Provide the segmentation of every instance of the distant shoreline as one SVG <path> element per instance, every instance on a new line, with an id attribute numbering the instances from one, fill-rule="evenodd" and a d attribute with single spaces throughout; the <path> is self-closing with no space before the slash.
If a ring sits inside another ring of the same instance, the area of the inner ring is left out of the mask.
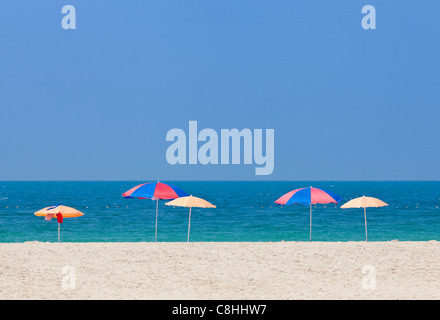
<path id="1" fill-rule="evenodd" d="M 161 179 L 161 181 L 189 182 L 292 182 L 296 183 L 301 182 L 440 182 L 440 180 L 433 180 L 419 179 L 407 180 L 403 179 L 401 180 L 366 180 L 362 179 L 344 180 L 321 180 L 317 179 L 303 180 L 271 180 L 267 178 L 258 178 L 260 179 L 240 180 L 224 180 L 218 179 L 202 180 L 180 179 Z M 66 180 L 63 179 L 59 180 L 0 180 L 0 184 L 2 182 L 138 182 L 153 181 L 157 181 L 157 179 L 128 180 L 120 179 L 89 180 Z"/>
<path id="2" fill-rule="evenodd" d="M 21 242 L 0 242 L 0 245 L 5 244 L 33 244 L 31 243 L 40 244 L 38 243 L 47 244 L 55 244 L 59 245 L 63 244 L 101 244 L 105 243 L 112 244 L 110 243 L 125 244 L 158 244 L 162 243 L 173 244 L 199 244 L 222 243 L 241 243 L 246 244 L 263 243 L 261 244 L 270 243 L 307 243 L 311 244 L 316 243 L 363 243 L 367 244 L 372 243 L 410 243 L 414 242 L 418 243 L 423 242 L 427 243 L 432 242 L 440 242 L 440 240 L 403 240 L 393 239 L 395 240 L 377 241 L 373 240 L 365 242 L 364 240 L 356 241 L 351 240 L 347 241 L 309 241 L 305 240 L 301 241 L 292 240 L 270 241 L 193 241 L 189 242 L 183 241 L 160 241 L 156 242 L 152 241 L 98 241 L 82 242 L 68 241 L 59 243 L 55 241 L 43 241 L 33 240 Z"/>

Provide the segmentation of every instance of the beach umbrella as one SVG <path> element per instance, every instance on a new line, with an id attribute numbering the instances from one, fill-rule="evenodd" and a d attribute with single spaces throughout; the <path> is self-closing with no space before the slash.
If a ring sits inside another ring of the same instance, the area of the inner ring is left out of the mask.
<path id="1" fill-rule="evenodd" d="M 37 216 L 41 217 L 42 216 L 46 218 L 43 220 L 49 221 L 54 217 L 56 217 L 58 222 L 58 242 L 60 242 L 60 226 L 62 222 L 63 224 L 63 218 L 72 218 L 82 216 L 85 214 L 73 208 L 67 206 L 59 205 L 55 205 L 53 206 L 47 207 L 40 210 L 34 213 Z"/>
<path id="2" fill-rule="evenodd" d="M 363 197 L 356 198 L 349 201 L 341 206 L 341 208 L 345 209 L 350 208 L 364 208 L 364 212 L 365 228 L 366 241 L 368 241 L 367 227 L 366 208 L 369 207 L 379 207 L 388 206 L 388 204 L 379 199 L 376 198 L 363 196 Z"/>
<path id="3" fill-rule="evenodd" d="M 123 192 L 123 197 L 127 198 L 131 198 L 148 199 L 156 200 L 156 216 L 155 237 L 155 241 L 157 241 L 157 227 L 158 205 L 158 200 L 164 200 L 175 199 L 179 197 L 184 197 L 189 195 L 186 192 L 174 186 L 163 183 L 156 181 L 158 182 L 153 182 L 141 184 L 132 188 L 124 193 Z"/>
<path id="4" fill-rule="evenodd" d="M 318 188 L 309 187 L 307 188 L 302 188 L 293 190 L 285 194 L 274 202 L 280 205 L 288 205 L 298 203 L 310 206 L 310 242 L 312 239 L 312 204 L 317 204 L 338 203 L 342 198 L 342 197 L 331 192 L 323 190 Z"/>
<path id="5" fill-rule="evenodd" d="M 193 197 L 192 195 L 190 196 L 182 197 L 171 201 L 165 204 L 166 205 L 170 206 L 189 207 L 189 216 L 188 231 L 188 235 L 187 240 L 189 243 L 190 231 L 191 211 L 192 207 L 209 208 L 216 208 L 216 206 L 203 199 L 197 197 Z"/>

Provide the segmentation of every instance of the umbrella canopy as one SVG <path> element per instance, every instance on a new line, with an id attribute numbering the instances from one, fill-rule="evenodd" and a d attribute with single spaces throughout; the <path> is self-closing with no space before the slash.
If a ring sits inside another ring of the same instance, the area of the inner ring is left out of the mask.
<path id="1" fill-rule="evenodd" d="M 338 203 L 342 198 L 342 197 L 331 192 L 327 191 L 317 188 L 311 187 L 306 188 L 302 188 L 293 190 L 287 193 L 274 202 L 281 205 L 287 205 L 296 203 L 305 204 L 303 205 L 317 204 Z"/>
<path id="2" fill-rule="evenodd" d="M 360 208 L 375 207 L 379 207 L 388 206 L 388 204 L 379 199 L 376 198 L 363 196 L 355 199 L 353 199 L 342 205 L 341 208 L 345 209 L 348 208 Z"/>
<path id="3" fill-rule="evenodd" d="M 40 210 L 34 213 L 34 215 L 41 217 L 45 217 L 45 220 L 49 221 L 54 217 L 56 217 L 58 222 L 58 242 L 60 242 L 60 224 L 63 223 L 63 218 L 71 218 L 83 216 L 85 214 L 75 209 L 67 206 L 59 205 L 55 205 L 53 206 L 47 207 Z"/>
<path id="4" fill-rule="evenodd" d="M 63 218 L 70 218 L 82 216 L 85 214 L 75 209 L 67 206 L 59 205 L 55 205 L 57 206 L 52 206 L 44 208 L 34 213 L 37 216 L 42 217 L 40 216 L 46 217 L 49 213 L 49 215 L 52 214 L 56 215 L 57 214 L 61 214 Z"/>
<path id="5" fill-rule="evenodd" d="M 363 197 L 356 198 L 349 201 L 341 206 L 342 209 L 353 208 L 364 208 L 365 231 L 366 235 L 366 241 L 368 241 L 367 223 L 366 212 L 366 208 L 369 207 L 379 207 L 388 206 L 388 204 L 379 199 L 376 198 L 363 196 Z"/>
<path id="6" fill-rule="evenodd" d="M 342 197 L 338 195 L 328 191 L 317 188 L 310 187 L 306 188 L 302 188 L 293 190 L 285 194 L 274 202 L 280 205 L 288 205 L 297 203 L 310 206 L 310 242 L 312 238 L 312 204 L 318 204 L 337 203 L 342 200 Z"/>
<path id="7" fill-rule="evenodd" d="M 134 187 L 127 191 L 122 194 L 124 198 L 130 198 L 149 199 L 156 200 L 156 213 L 155 236 L 155 241 L 157 241 L 157 228 L 158 206 L 158 200 L 166 199 L 167 200 L 182 197 L 189 196 L 186 192 L 174 186 L 163 183 L 158 181 L 156 182 L 145 183 Z"/>
<path id="8" fill-rule="evenodd" d="M 156 200 L 161 199 L 159 200 L 166 199 L 176 199 L 174 198 L 189 196 L 186 192 L 174 186 L 163 183 L 159 182 L 154 182 L 141 184 L 123 193 L 123 197 L 128 198 L 134 198 L 136 197 L 140 199 L 149 199 Z"/>
<path id="9" fill-rule="evenodd" d="M 187 207 L 191 208 L 191 207 L 212 208 L 216 208 L 216 206 L 203 199 L 196 197 L 192 196 L 181 197 L 166 203 L 166 205 L 171 206 Z"/>
<path id="10" fill-rule="evenodd" d="M 189 213 L 188 234 L 187 242 L 188 241 L 189 242 L 190 233 L 190 229 L 191 211 L 192 207 L 209 208 L 216 208 L 216 206 L 203 199 L 197 197 L 193 197 L 191 194 L 191 196 L 183 197 L 173 200 L 165 204 L 169 206 L 189 207 L 190 208 Z"/>

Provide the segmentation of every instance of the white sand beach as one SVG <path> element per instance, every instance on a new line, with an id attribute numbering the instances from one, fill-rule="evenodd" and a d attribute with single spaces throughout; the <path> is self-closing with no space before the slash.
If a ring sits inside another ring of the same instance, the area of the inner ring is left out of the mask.
<path id="1" fill-rule="evenodd" d="M 436 241 L 422 242 L 392 242 L 340 242 L 334 243 L 316 242 L 202 243 L 49 243 L 34 242 L 12 244 L 0 243 L 0 299 L 7 299 L 208 299 L 363 299 L 440 299 L 440 243 Z"/>

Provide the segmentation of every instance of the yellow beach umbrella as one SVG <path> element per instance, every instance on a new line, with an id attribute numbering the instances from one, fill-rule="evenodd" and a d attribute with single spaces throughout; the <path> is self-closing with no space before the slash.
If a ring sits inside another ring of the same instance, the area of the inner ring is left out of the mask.
<path id="1" fill-rule="evenodd" d="M 45 220 L 49 221 L 54 217 L 56 217 L 58 222 L 58 242 L 60 242 L 60 224 L 63 223 L 63 218 L 69 218 L 78 217 L 83 215 L 85 214 L 73 208 L 67 206 L 59 205 L 54 205 L 56 206 L 52 206 L 44 208 L 34 213 L 37 216 L 41 217 L 45 217 Z"/>
<path id="2" fill-rule="evenodd" d="M 190 208 L 189 213 L 188 235 L 187 241 L 189 242 L 190 232 L 191 209 L 193 207 L 208 208 L 216 208 L 216 206 L 203 199 L 197 197 L 193 197 L 192 195 L 190 196 L 184 197 L 180 197 L 165 204 L 166 205 L 171 206 L 188 207 Z"/>
<path id="3" fill-rule="evenodd" d="M 366 208 L 369 207 L 379 207 L 388 206 L 388 204 L 379 199 L 376 198 L 363 196 L 363 197 L 356 198 L 349 201 L 340 207 L 344 209 L 351 208 L 364 208 L 365 229 L 366 237 L 366 241 L 368 241 L 367 231 L 367 227 Z"/>

